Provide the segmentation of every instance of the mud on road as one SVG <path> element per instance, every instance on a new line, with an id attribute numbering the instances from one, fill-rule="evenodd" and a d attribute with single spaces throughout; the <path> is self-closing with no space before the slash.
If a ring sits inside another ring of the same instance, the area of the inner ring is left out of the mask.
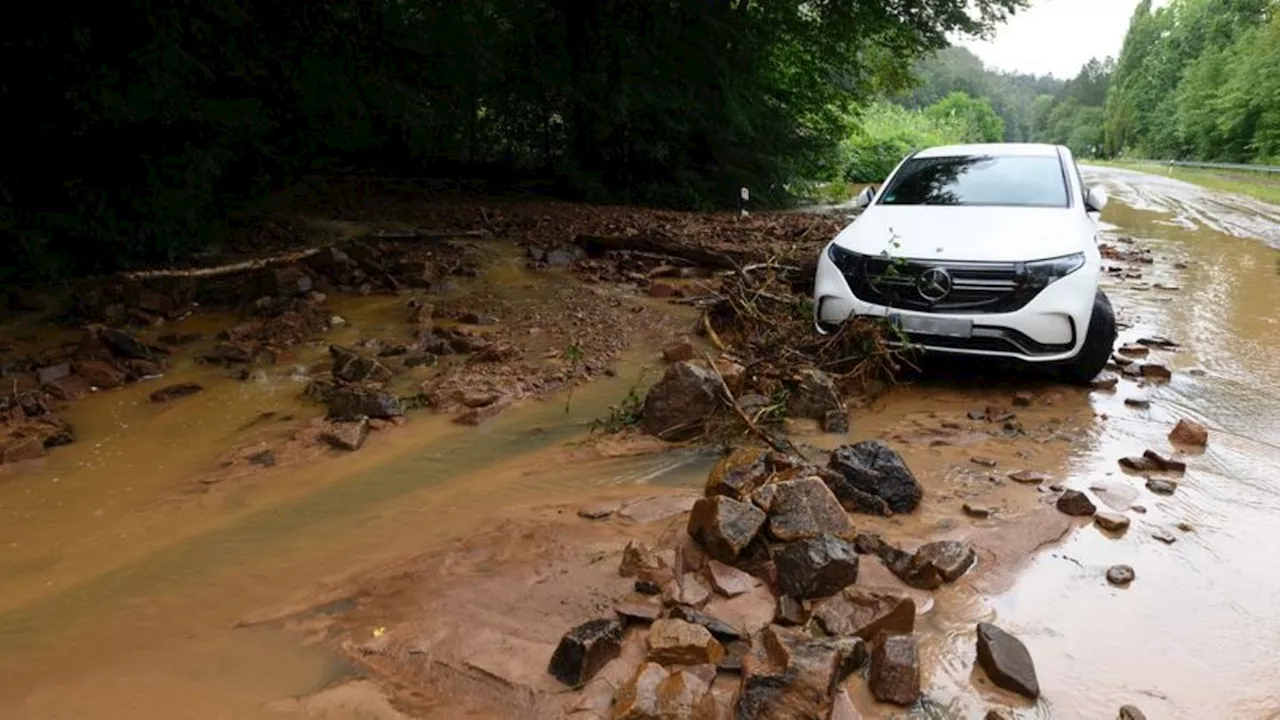
<path id="1" fill-rule="evenodd" d="M 699 493 L 716 454 L 624 437 L 585 442 L 590 422 L 662 370 L 661 348 L 691 330 L 698 315 L 684 302 L 709 291 L 702 276 L 646 259 L 629 269 L 587 257 L 576 274 L 525 268 L 529 261 L 551 265 L 560 234 L 492 259 L 504 293 L 475 280 L 502 318 L 539 316 L 569 295 L 618 303 L 629 342 L 611 344 L 596 381 L 538 402 L 516 404 L 476 428 L 451 423 L 452 415 L 412 415 L 406 425 L 373 434 L 360 452 L 340 454 L 315 443 L 309 422 L 324 411 L 302 400 L 292 364 L 326 373 L 327 343 L 298 346 L 297 358 L 246 383 L 177 355 L 165 380 L 201 382 L 206 392 L 155 409 L 147 382 L 89 397 L 65 410 L 78 438 L 34 463 L 10 467 L 0 485 L 1 708 L 5 717 L 554 717 L 609 699 L 565 692 L 545 670 L 552 648 L 567 629 L 608 612 L 632 587 L 617 571 L 625 545 L 636 538 L 658 547 L 684 541 L 684 511 Z M 1150 347 L 1138 363 L 1161 363 L 1173 372 L 1166 384 L 1120 374 L 1116 389 L 1089 392 L 1025 378 L 914 379 L 852 409 L 849 433 L 824 433 L 810 420 L 789 423 L 789 437 L 813 458 L 840 444 L 879 438 L 898 450 L 925 490 L 920 508 L 906 516 L 851 515 L 858 531 L 878 533 L 909 551 L 935 538 L 961 540 L 977 550 L 977 565 L 957 581 L 930 592 L 908 587 L 876 559 L 864 556 L 859 584 L 886 586 L 915 598 L 925 714 L 932 717 L 977 717 L 1001 707 L 1020 717 L 1109 717 L 1131 702 L 1153 717 L 1271 717 L 1280 702 L 1266 678 L 1280 675 L 1271 607 L 1280 590 L 1267 567 L 1278 548 L 1269 527 L 1280 508 L 1280 395 L 1275 364 L 1277 264 L 1264 232 L 1238 238 L 1196 222 L 1196 213 L 1151 210 L 1158 199 L 1185 204 L 1199 192 L 1134 175 L 1096 171 L 1117 200 L 1104 215 L 1115 268 L 1106 284 L 1125 327 L 1120 345 L 1164 335 L 1179 346 Z M 975 624 L 992 620 L 1024 641 L 1035 661 L 1042 697 L 1033 703 L 990 686 L 974 661 Z M 1171 495 L 1158 494 L 1116 462 L 1149 449 L 1174 453 L 1166 435 L 1180 418 L 1196 419 L 1211 431 L 1204 452 L 1176 452 L 1188 466 Z M 337 290 L 330 301 L 349 323 L 324 337 L 342 343 L 407 336 L 405 297 L 373 295 L 349 301 Z M 1082 491 L 1099 507 L 1126 514 L 1132 525 L 1119 536 L 1057 511 L 1055 486 Z M 775 264 L 801 263 L 826 237 L 799 228 L 768 253 Z M 741 227 L 729 217 L 700 249 L 740 264 Z M 897 717 L 905 711 L 875 702 L 861 676 L 847 686 L 863 717 Z M 613 237 L 642 235 L 591 210 L 577 235 Z M 499 219 L 532 234 L 549 224 L 539 214 L 512 211 Z M 1126 589 L 1107 584 L 1105 571 L 1119 562 L 1134 567 L 1137 577 Z M 757 218 L 749 231 L 768 241 L 796 221 Z M 566 371 L 564 356 L 540 358 L 572 340 L 571 332 L 528 354 Z M 1266 219 L 1222 217 L 1220 196 L 1199 210 L 1239 229 Z M 245 458 L 268 447 L 278 451 L 278 465 L 260 468 Z M 739 599 L 734 621 L 746 625 L 765 611 Z M 617 508 L 609 517 L 588 521 L 576 513 L 604 502 Z M 1044 474 L 1041 483 L 1020 484 L 1008 476 L 1020 469 Z M 1022 435 L 987 419 L 1014 412 Z M 674 236 L 686 220 L 674 213 L 661 220 Z M 654 283 L 684 296 L 653 298 Z M 528 327 L 552 327 L 546 314 Z"/>

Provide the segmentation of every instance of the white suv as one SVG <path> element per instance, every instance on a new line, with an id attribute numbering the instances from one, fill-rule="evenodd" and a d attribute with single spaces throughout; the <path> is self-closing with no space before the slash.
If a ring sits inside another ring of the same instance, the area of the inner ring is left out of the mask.
<path id="1" fill-rule="evenodd" d="M 1071 152 L 1066 147 L 1032 144 L 992 144 L 940 147 L 914 153 L 901 162 L 878 191 L 867 187 L 855 202 L 866 209 L 827 246 L 819 259 L 814 292 L 815 321 L 820 332 L 828 333 L 855 316 L 887 317 L 915 347 L 937 352 L 1002 357 L 1058 368 L 1068 381 L 1087 382 L 1105 367 L 1115 341 L 1116 327 L 1110 302 L 1098 288 L 1101 259 L 1098 247 L 1098 218 L 1107 197 L 1098 187 L 1086 190 Z"/>

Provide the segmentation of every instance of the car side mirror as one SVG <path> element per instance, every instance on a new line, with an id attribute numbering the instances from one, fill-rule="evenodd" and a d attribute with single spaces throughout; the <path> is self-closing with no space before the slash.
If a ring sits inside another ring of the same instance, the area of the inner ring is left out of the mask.
<path id="1" fill-rule="evenodd" d="M 868 207 L 874 200 L 876 196 L 876 189 L 872 186 L 868 186 L 861 191 L 854 199 L 853 204 L 855 208 L 862 209 Z"/>
<path id="2" fill-rule="evenodd" d="M 1105 208 L 1108 203 L 1108 197 L 1104 189 L 1096 186 L 1087 189 L 1084 200 L 1085 207 L 1088 212 L 1100 212 Z"/>

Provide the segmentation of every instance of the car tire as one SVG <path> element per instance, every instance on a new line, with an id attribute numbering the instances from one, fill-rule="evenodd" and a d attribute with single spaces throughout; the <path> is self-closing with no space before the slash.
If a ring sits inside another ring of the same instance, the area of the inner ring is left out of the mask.
<path id="1" fill-rule="evenodd" d="M 1087 385 L 1103 370 L 1111 356 L 1117 336 L 1117 331 L 1114 312 L 1108 297 L 1099 289 L 1096 294 L 1092 313 L 1083 346 L 1075 358 L 1059 368 L 1059 373 L 1063 380 L 1074 384 Z"/>

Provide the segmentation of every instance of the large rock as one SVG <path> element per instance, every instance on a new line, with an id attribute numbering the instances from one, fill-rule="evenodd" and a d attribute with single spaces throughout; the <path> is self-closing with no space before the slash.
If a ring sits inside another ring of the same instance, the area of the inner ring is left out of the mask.
<path id="1" fill-rule="evenodd" d="M 328 418 L 338 420 L 356 420 L 363 415 L 370 418 L 389 419 L 402 416 L 404 412 L 401 402 L 394 395 L 384 392 L 356 386 L 335 388 L 327 400 Z"/>
<path id="2" fill-rule="evenodd" d="M 332 375 L 338 380 L 349 383 L 372 382 L 384 382 L 390 379 L 393 373 L 374 358 L 363 355 L 354 350 L 336 344 L 329 347 L 329 351 L 333 361 Z"/>
<path id="3" fill-rule="evenodd" d="M 593 620 L 576 627 L 563 636 L 550 661 L 549 672 L 566 685 L 578 687 L 589 680 L 605 665 L 620 655 L 625 626 L 623 622 L 615 618 Z"/>
<path id="4" fill-rule="evenodd" d="M 1202 447 L 1206 445 L 1208 440 L 1208 429 L 1200 423 L 1185 418 L 1180 420 L 1168 436 L 1173 444 L 1195 447 Z"/>
<path id="5" fill-rule="evenodd" d="M 361 417 L 355 420 L 345 421 L 330 421 L 326 423 L 320 434 L 320 439 L 335 448 L 354 452 L 362 447 L 370 431 L 369 421 L 367 417 Z"/>
<path id="6" fill-rule="evenodd" d="M 772 475 L 768 451 L 755 448 L 740 448 L 733 451 L 717 463 L 709 475 L 705 488 L 706 496 L 725 495 L 737 500 L 746 501 L 756 489 L 765 484 Z"/>
<path id="7" fill-rule="evenodd" d="M 649 659 L 655 662 L 666 664 L 694 665 L 707 663 L 715 665 L 723 656 L 725 651 L 721 644 L 707 628 L 697 624 L 677 619 L 665 619 L 654 622 L 650 628 L 647 641 Z"/>
<path id="8" fill-rule="evenodd" d="M 663 439 L 675 441 L 691 439 L 702 433 L 707 419 L 716 409 L 719 402 L 720 385 L 716 374 L 703 366 L 688 361 L 671 364 L 662 378 L 647 394 L 642 413 L 641 428 L 647 433 Z"/>
<path id="9" fill-rule="evenodd" d="M 670 672 L 658 664 L 650 662 L 644 664 L 633 678 L 622 686 L 616 697 L 612 716 L 614 720 L 680 720 L 697 718 L 711 720 L 708 703 L 710 686 L 706 680 L 691 670 L 677 670 Z"/>
<path id="10" fill-rule="evenodd" d="M 82 360 L 75 364 L 76 373 L 90 385 L 102 389 L 111 389 L 123 386 L 127 378 L 123 371 L 111 364 L 100 360 Z"/>
<path id="11" fill-rule="evenodd" d="M 833 535 L 823 535 L 787 544 L 775 557 L 779 585 L 783 593 L 797 599 L 802 599 L 831 596 L 856 581 L 858 572 L 858 558 L 852 545 L 844 540 Z"/>
<path id="12" fill-rule="evenodd" d="M 909 585 L 921 589 L 932 590 L 947 582 L 953 582 L 965 573 L 976 561 L 976 553 L 970 545 L 956 541 L 935 541 L 922 546 L 912 555 L 886 544 L 879 549 L 879 555 L 892 572 Z"/>
<path id="13" fill-rule="evenodd" d="M 743 661 L 743 680 L 735 708 L 735 720 L 793 720 L 826 718 L 835 691 L 844 671 L 857 663 L 857 646 L 813 640 L 801 632 L 771 625 L 763 631 L 761 643 Z"/>
<path id="14" fill-rule="evenodd" d="M 772 494 L 767 502 L 768 530 L 772 537 L 783 542 L 789 542 L 817 537 L 821 535 L 831 535 L 851 540 L 854 535 L 854 529 L 848 515 L 827 485 L 816 477 L 771 484 Z"/>
<path id="15" fill-rule="evenodd" d="M 845 413 L 845 408 L 838 391 L 830 375 L 817 369 L 805 369 L 798 372 L 794 378 L 792 388 L 787 398 L 787 414 L 792 417 L 813 419 L 826 422 L 827 414 L 833 412 Z"/>
<path id="16" fill-rule="evenodd" d="M 862 490 L 856 487 L 840 473 L 829 468 L 819 468 L 813 474 L 822 480 L 832 492 L 841 505 L 846 511 L 881 516 L 887 516 L 892 514 L 887 502 L 882 498 Z"/>
<path id="17" fill-rule="evenodd" d="M 150 359 L 153 354 L 146 345 L 129 333 L 117 328 L 104 328 L 97 334 L 102 342 L 115 355 L 125 358 Z"/>
<path id="18" fill-rule="evenodd" d="M 880 632 L 899 633 L 913 633 L 916 613 L 915 603 L 910 597 L 893 592 L 851 585 L 832 597 L 817 602 L 813 609 L 813 616 L 829 635 L 856 636 L 868 641 L 875 639 Z"/>
<path id="19" fill-rule="evenodd" d="M 900 455 L 881 441 L 871 440 L 851 445 L 840 446 L 833 452 L 828 466 L 843 475 L 853 487 L 866 493 L 882 498 L 894 513 L 910 513 L 917 507 L 923 495 L 923 491 L 919 483 L 903 461 Z"/>
<path id="20" fill-rule="evenodd" d="M 1093 515 L 1096 511 L 1096 507 L 1085 493 L 1075 490 L 1067 490 L 1056 500 L 1056 506 L 1058 510 L 1068 515 L 1085 517 Z"/>
<path id="21" fill-rule="evenodd" d="M 765 522 L 767 514 L 753 504 L 739 501 L 726 496 L 718 495 L 713 497 L 698 499 L 691 512 L 688 523 L 688 534 L 703 546 L 712 558 L 727 563 L 732 563 L 751 543 Z"/>
<path id="22" fill-rule="evenodd" d="M 915 637 L 911 635 L 896 635 L 881 633 L 875 642 L 871 657 L 871 667 L 868 680 L 872 694 L 879 701 L 905 706 L 913 705 L 920 696 L 920 673 L 918 651 Z"/>
<path id="23" fill-rule="evenodd" d="M 734 597 L 748 592 L 760 585 L 760 581 L 751 575 L 739 569 L 711 559 L 708 563 L 707 572 L 709 578 L 716 591 L 728 597 Z"/>
<path id="24" fill-rule="evenodd" d="M 1039 695 L 1040 691 L 1032 658 L 1023 643 L 1015 637 L 990 623 L 979 623 L 977 627 L 977 661 L 996 686 L 1022 695 L 1035 700 Z"/>

